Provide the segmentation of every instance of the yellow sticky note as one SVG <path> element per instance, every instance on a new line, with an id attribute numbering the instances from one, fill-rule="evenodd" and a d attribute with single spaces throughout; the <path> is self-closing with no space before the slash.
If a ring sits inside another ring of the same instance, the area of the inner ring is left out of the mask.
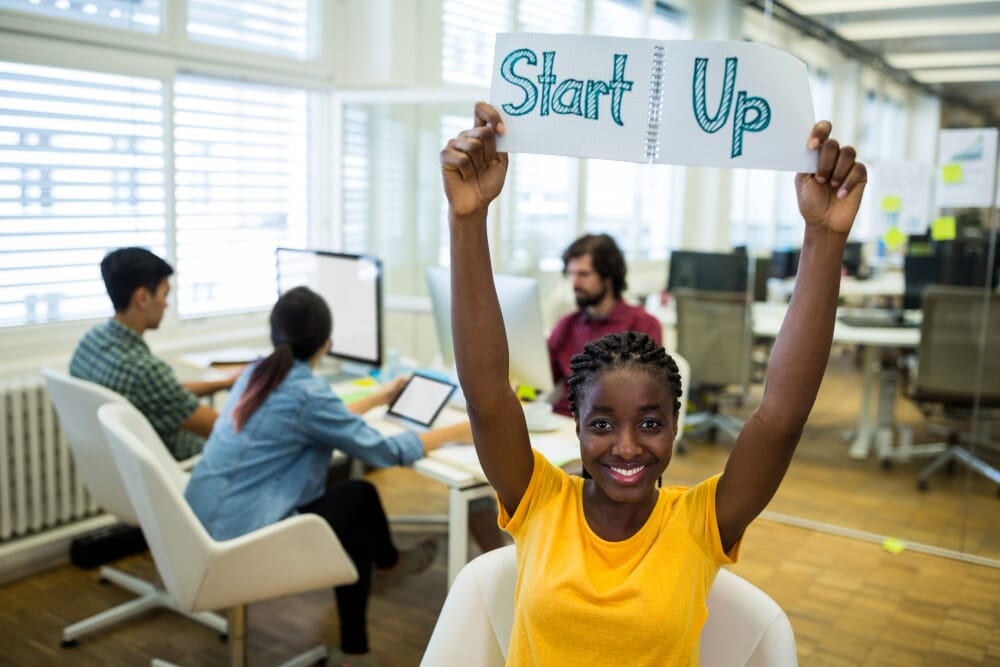
<path id="1" fill-rule="evenodd" d="M 942 216 L 933 220 L 931 226 L 931 236 L 932 240 L 937 240 L 942 241 L 955 239 L 956 235 L 956 219 L 952 216 Z"/>
<path id="2" fill-rule="evenodd" d="M 897 226 L 892 226 L 883 236 L 883 240 L 887 249 L 891 251 L 897 249 L 902 246 L 903 243 L 907 241 L 907 235 L 902 232 Z"/>
<path id="3" fill-rule="evenodd" d="M 901 197 L 894 195 L 882 196 L 881 207 L 881 211 L 889 213 L 899 213 L 901 206 Z"/>
<path id="4" fill-rule="evenodd" d="M 362 377 L 364 378 L 359 378 L 352 381 L 353 385 L 368 387 L 373 387 L 377 384 L 375 380 L 367 377 Z"/>
<path id="5" fill-rule="evenodd" d="M 959 163 L 951 163 L 953 164 L 944 165 L 942 169 L 942 174 L 944 183 L 960 183 L 963 179 L 962 165 Z"/>
<path id="6" fill-rule="evenodd" d="M 537 394 L 535 388 L 527 385 L 518 385 L 515 392 L 516 396 L 521 400 L 533 401 L 537 398 Z"/>
<path id="7" fill-rule="evenodd" d="M 894 555 L 897 555 L 901 553 L 905 550 L 906 546 L 904 542 L 894 537 L 886 537 L 882 543 L 882 548 L 886 551 Z"/>

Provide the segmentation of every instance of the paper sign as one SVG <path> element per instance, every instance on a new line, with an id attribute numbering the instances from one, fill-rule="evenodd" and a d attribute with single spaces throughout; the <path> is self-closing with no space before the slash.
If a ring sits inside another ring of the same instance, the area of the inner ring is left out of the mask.
<path id="1" fill-rule="evenodd" d="M 907 235 L 902 232 L 897 226 L 892 226 L 883 236 L 883 240 L 888 250 L 892 251 L 897 249 L 903 245 L 908 239 Z"/>
<path id="2" fill-rule="evenodd" d="M 790 54 L 761 44 L 733 41 L 627 39 L 619 37 L 525 33 L 497 34 L 490 101 L 502 115 L 507 131 L 498 141 L 499 150 L 666 164 L 752 168 L 814 172 L 817 154 L 806 149 L 814 118 L 806 66 Z"/>
<path id="3" fill-rule="evenodd" d="M 939 217 L 932 221 L 931 228 L 931 238 L 936 241 L 953 240 L 956 236 L 956 219 L 952 216 Z"/>
<path id="4" fill-rule="evenodd" d="M 961 164 L 951 164 L 943 166 L 942 173 L 943 182 L 948 184 L 959 183 L 963 180 L 962 175 L 962 168 Z"/>
<path id="5" fill-rule="evenodd" d="M 889 195 L 891 196 L 883 196 L 881 203 L 881 211 L 889 213 L 898 213 L 901 208 L 901 200 L 899 196 Z"/>
<path id="6" fill-rule="evenodd" d="M 996 167 L 998 132 L 997 128 L 972 128 L 968 129 L 948 129 L 939 131 L 938 150 L 937 204 L 941 207 L 991 207 L 994 201 L 994 187 L 997 182 Z"/>

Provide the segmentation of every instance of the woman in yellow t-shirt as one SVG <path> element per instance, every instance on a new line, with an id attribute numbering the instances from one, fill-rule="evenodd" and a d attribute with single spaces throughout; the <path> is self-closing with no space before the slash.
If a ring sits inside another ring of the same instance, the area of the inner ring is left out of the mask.
<path id="1" fill-rule="evenodd" d="M 531 449 L 523 412 L 508 382 L 508 345 L 492 276 L 486 226 L 487 207 L 503 188 L 509 157 L 496 151 L 496 136 L 505 130 L 499 113 L 488 104 L 478 103 L 473 128 L 458 135 L 440 152 L 444 187 L 449 204 L 455 357 L 480 461 L 500 500 L 500 524 L 514 536 L 518 552 L 518 580 L 508 665 L 559 666 L 570 664 L 697 665 L 699 635 L 707 614 L 705 600 L 720 565 L 735 561 L 745 528 L 766 506 L 783 478 L 818 391 L 830 349 L 839 285 L 841 257 L 866 184 L 866 170 L 851 147 L 840 148 L 827 121 L 816 123 L 806 144 L 818 153 L 816 173 L 796 175 L 796 191 L 805 229 L 794 294 L 770 359 L 764 397 L 740 433 L 723 472 L 692 488 L 657 488 L 657 481 L 670 462 L 682 390 L 675 361 L 643 334 L 624 332 L 589 342 L 573 360 L 568 383 L 584 468 L 593 479 L 571 478 Z"/>

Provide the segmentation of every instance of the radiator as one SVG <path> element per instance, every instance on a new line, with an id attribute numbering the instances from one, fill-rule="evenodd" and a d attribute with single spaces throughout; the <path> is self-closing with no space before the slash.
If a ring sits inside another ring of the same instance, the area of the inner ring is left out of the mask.
<path id="1" fill-rule="evenodd" d="M 69 524 L 100 512 L 99 508 L 87 492 L 75 472 L 71 453 L 59 426 L 54 408 L 48 396 L 43 378 L 37 377 L 0 379 L 0 544 L 26 536 L 34 535 Z"/>

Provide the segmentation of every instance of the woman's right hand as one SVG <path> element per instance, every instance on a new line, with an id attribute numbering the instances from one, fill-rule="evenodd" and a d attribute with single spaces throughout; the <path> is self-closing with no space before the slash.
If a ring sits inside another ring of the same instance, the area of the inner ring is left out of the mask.
<path id="1" fill-rule="evenodd" d="M 508 164 L 508 154 L 496 152 L 496 135 L 504 133 L 505 129 L 500 116 L 495 108 L 484 102 L 478 102 L 475 107 L 474 115 L 475 121 L 473 128 L 462 132 L 455 138 L 450 140 L 440 154 L 444 190 L 454 215 L 463 216 L 486 210 L 490 203 L 499 195 L 505 180 Z"/>

